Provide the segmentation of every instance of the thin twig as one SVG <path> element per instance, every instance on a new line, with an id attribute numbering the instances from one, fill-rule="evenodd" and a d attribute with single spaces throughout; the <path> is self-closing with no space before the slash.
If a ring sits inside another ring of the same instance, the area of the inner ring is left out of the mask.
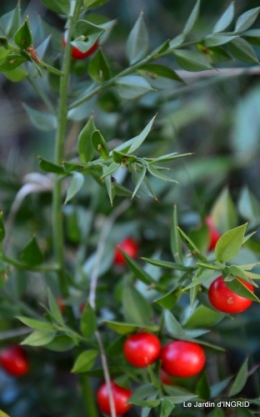
<path id="1" fill-rule="evenodd" d="M 90 279 L 90 288 L 89 303 L 92 308 L 95 309 L 95 304 L 96 292 L 99 270 L 99 268 L 103 254 L 107 238 L 111 228 L 118 217 L 131 205 L 131 201 L 126 199 L 111 213 L 106 220 L 101 232 L 97 247 L 96 256 L 95 261 Z"/>

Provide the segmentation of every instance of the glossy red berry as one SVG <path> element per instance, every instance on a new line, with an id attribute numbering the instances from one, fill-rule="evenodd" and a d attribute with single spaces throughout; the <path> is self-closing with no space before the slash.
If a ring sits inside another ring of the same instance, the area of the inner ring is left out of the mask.
<path id="1" fill-rule="evenodd" d="M 229 289 L 225 283 L 224 278 L 221 276 L 216 279 L 211 284 L 208 292 L 209 300 L 213 307 L 219 311 L 226 313 L 240 313 L 244 311 L 249 308 L 253 301 L 244 297 L 240 296 Z M 241 283 L 251 291 L 254 292 L 254 288 L 253 285 L 238 278 Z"/>
<path id="2" fill-rule="evenodd" d="M 73 58 L 76 60 L 82 60 L 88 57 L 94 53 L 97 49 L 99 46 L 99 42 L 97 41 L 88 51 L 84 52 L 80 51 L 79 49 L 74 46 L 72 47 L 71 54 L 72 58 Z M 66 46 L 67 40 L 66 42 L 67 36 L 67 32 L 66 30 L 63 34 L 62 41 L 63 46 Z"/>
<path id="3" fill-rule="evenodd" d="M 160 357 L 162 362 L 162 368 L 168 375 L 176 377 L 191 377 L 197 375 L 203 368 L 205 364 L 206 357 L 204 352 L 200 345 L 193 342 L 185 341 L 180 341 L 176 340 L 169 343 L 162 348 Z"/>
<path id="4" fill-rule="evenodd" d="M 132 391 L 128 389 L 119 386 L 111 380 L 112 397 L 113 396 L 115 407 L 116 416 L 120 416 L 126 413 L 131 407 L 128 401 L 132 394 Z M 106 383 L 103 383 L 100 387 L 97 393 L 97 402 L 100 409 L 104 414 L 111 415 L 108 391 Z"/>
<path id="5" fill-rule="evenodd" d="M 124 258 L 120 250 L 120 248 L 127 253 L 128 256 L 132 258 L 136 258 L 138 253 L 138 245 L 135 240 L 131 238 L 127 238 L 121 242 L 116 248 L 114 256 L 114 263 L 118 265 L 123 265 L 126 263 Z"/>
<path id="6" fill-rule="evenodd" d="M 13 345 L 15 346 L 8 347 L 0 351 L 0 363 L 4 370 L 8 373 L 14 376 L 19 377 L 25 375 L 29 370 L 29 363 L 25 352 L 22 347 L 18 345 Z"/>
<path id="7" fill-rule="evenodd" d="M 218 241 L 221 236 L 221 234 L 215 227 L 211 216 L 207 216 L 205 220 L 207 227 L 208 225 L 209 235 L 209 246 L 208 248 L 210 251 L 215 249 L 215 247 Z"/>
<path id="8" fill-rule="evenodd" d="M 131 365 L 142 368 L 148 366 L 157 360 L 160 354 L 161 346 L 159 339 L 153 334 L 145 332 L 141 332 L 130 335 L 126 340 L 124 344 L 123 352 L 126 359 Z"/>

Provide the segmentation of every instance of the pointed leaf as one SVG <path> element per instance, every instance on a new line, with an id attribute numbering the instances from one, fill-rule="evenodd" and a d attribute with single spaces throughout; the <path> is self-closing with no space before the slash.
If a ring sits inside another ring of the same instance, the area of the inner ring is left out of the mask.
<path id="1" fill-rule="evenodd" d="M 233 279 L 232 281 L 225 280 L 225 283 L 229 289 L 230 288 L 235 294 L 237 294 L 242 297 L 253 300 L 253 301 L 260 302 L 260 301 L 257 296 L 244 285 L 243 284 L 242 282 L 237 279 Z"/>
<path id="2" fill-rule="evenodd" d="M 30 120 L 34 126 L 41 130 L 46 131 L 51 131 L 56 129 L 57 127 L 57 119 L 54 115 L 46 113 L 41 112 L 37 110 L 35 110 L 31 108 L 25 104 L 23 104 L 23 106 Z"/>
<path id="3" fill-rule="evenodd" d="M 70 181 L 70 183 L 67 192 L 66 198 L 64 204 L 66 204 L 79 192 L 83 185 L 85 180 L 84 175 L 78 172 L 73 172 L 73 175 Z"/>
<path id="4" fill-rule="evenodd" d="M 213 68 L 207 60 L 203 55 L 195 51 L 180 49 L 172 51 L 176 57 L 179 66 L 187 71 L 195 72 L 200 71 L 208 70 Z"/>
<path id="5" fill-rule="evenodd" d="M 233 55 L 236 58 L 242 61 L 243 61 L 251 63 L 259 64 L 259 62 L 254 50 L 251 46 L 245 39 L 237 37 L 230 42 L 229 42 L 228 46 L 230 51 Z"/>
<path id="6" fill-rule="evenodd" d="M 248 373 L 248 358 L 246 358 L 239 371 L 231 387 L 229 392 L 229 396 L 233 396 L 237 394 L 242 390 L 245 385 L 247 381 Z"/>
<path id="7" fill-rule="evenodd" d="M 233 1 L 219 19 L 215 25 L 213 31 L 213 33 L 216 33 L 224 31 L 231 23 L 234 17 L 235 10 L 234 3 Z"/>
<path id="8" fill-rule="evenodd" d="M 185 265 L 175 263 L 173 262 L 159 260 L 142 257 L 143 260 L 152 265 L 154 265 L 160 267 L 167 268 L 180 271 L 190 271 L 194 268 L 193 267 L 183 266 Z"/>
<path id="9" fill-rule="evenodd" d="M 54 328 L 53 324 L 46 321 L 41 321 L 25 317 L 21 316 L 18 316 L 17 319 L 19 320 L 27 326 L 32 328 L 36 330 L 44 330 L 42 331 L 54 330 Z"/>
<path id="10" fill-rule="evenodd" d="M 197 257 L 203 261 L 206 261 L 206 258 L 205 258 L 197 247 L 191 239 L 178 227 L 178 228 L 180 235 L 181 238 L 187 247 L 191 250 L 193 255 Z"/>
<path id="11" fill-rule="evenodd" d="M 54 339 L 56 332 L 54 331 L 44 331 L 36 330 L 32 333 L 25 339 L 21 342 L 21 345 L 39 346 L 43 346 L 49 343 Z"/>
<path id="12" fill-rule="evenodd" d="M 178 185 L 178 181 L 177 181 L 172 178 L 171 178 L 164 174 L 159 170 L 154 167 L 150 164 L 148 164 L 147 167 L 150 174 L 157 178 L 158 178 L 164 181 L 168 181 L 170 182 L 177 183 Z"/>
<path id="13" fill-rule="evenodd" d="M 124 323 L 113 321 L 104 320 L 104 324 L 105 323 L 116 332 L 123 335 L 135 332 L 139 329 L 147 330 L 149 332 L 155 332 L 159 330 L 159 326 L 155 325 L 151 325 L 141 324 L 140 325 L 133 323 L 128 323 L 122 322 Z"/>
<path id="14" fill-rule="evenodd" d="M 217 261 L 222 262 L 227 262 L 234 258 L 240 250 L 242 245 L 247 225 L 247 223 L 243 225 L 235 228 L 223 234 L 219 239 L 216 245 L 215 250 L 216 257 Z"/>
<path id="15" fill-rule="evenodd" d="M 168 293 L 160 298 L 153 301 L 155 302 L 165 309 L 170 310 L 172 309 L 180 297 L 181 293 L 181 292 L 178 288 L 177 290 L 173 290 Z"/>
<path id="16" fill-rule="evenodd" d="M 18 54 L 14 54 L 10 53 L 6 58 L 2 64 L 1 62 L 0 71 L 2 72 L 6 71 L 7 72 L 12 71 L 18 67 L 27 60 L 23 55 Z"/>
<path id="17" fill-rule="evenodd" d="M 241 216 L 248 220 L 249 220 L 251 225 L 254 226 L 260 223 L 260 204 L 256 197 L 251 193 L 247 187 L 244 187 L 241 192 L 238 202 L 238 209 Z"/>
<path id="18" fill-rule="evenodd" d="M 25 21 L 22 25 L 17 31 L 14 36 L 14 40 L 17 45 L 23 50 L 27 49 L 27 48 L 33 44 L 33 40 L 32 35 L 28 22 L 28 16 Z"/>
<path id="19" fill-rule="evenodd" d="M 96 320 L 96 316 L 93 310 L 89 304 L 90 303 L 86 303 L 83 311 L 81 319 L 80 324 L 81 333 L 87 338 L 91 338 L 93 335 L 96 329 L 97 325 Z"/>
<path id="20" fill-rule="evenodd" d="M 135 75 L 126 75 L 128 76 L 121 77 L 116 83 L 119 95 L 124 99 L 134 99 L 139 97 L 148 92 L 153 90 L 153 89 L 148 82 L 143 77 Z"/>
<path id="21" fill-rule="evenodd" d="M 135 165 L 131 164 L 129 167 L 129 168 L 131 172 L 134 171 L 136 176 L 132 177 L 135 184 L 136 185 L 134 190 L 132 194 L 132 200 L 141 186 L 146 174 L 146 166 Z M 137 182 L 136 180 L 137 178 Z M 141 169 L 138 169 L 139 168 Z"/>
<path id="22" fill-rule="evenodd" d="M 184 28 L 183 33 L 185 36 L 189 34 L 193 28 L 196 22 L 199 12 L 200 4 L 200 0 L 197 0 L 197 1 L 192 11 L 186 24 Z"/>
<path id="23" fill-rule="evenodd" d="M 210 387 L 207 375 L 204 371 L 203 373 L 196 385 L 195 392 L 198 396 L 198 397 L 203 399 L 204 400 L 209 400 L 210 398 Z"/>
<path id="24" fill-rule="evenodd" d="M 219 34 L 213 35 L 215 34 L 211 35 L 210 35 L 205 38 L 205 46 L 209 47 L 213 47 L 226 44 L 227 43 L 238 37 L 235 34 L 234 36 L 223 34 Z"/>
<path id="25" fill-rule="evenodd" d="M 20 255 L 21 260 L 25 263 L 32 266 L 37 265 L 43 262 L 43 255 L 39 247 L 35 237 L 32 237 L 30 241 L 28 243 L 24 248 Z"/>
<path id="26" fill-rule="evenodd" d="M 191 284 L 188 285 L 182 290 L 185 291 L 194 287 L 198 285 L 200 285 L 206 282 L 213 276 L 214 272 L 213 270 L 205 270 L 200 274 L 199 274 L 192 280 Z"/>
<path id="27" fill-rule="evenodd" d="M 68 14 L 70 7 L 70 1 L 68 0 L 41 0 L 44 5 L 49 9 L 56 13 L 63 14 Z"/>
<path id="28" fill-rule="evenodd" d="M 167 330 L 170 334 L 172 337 L 181 339 L 187 337 L 185 331 L 178 322 L 171 312 L 167 310 L 166 312 L 165 310 L 165 325 Z"/>
<path id="29" fill-rule="evenodd" d="M 132 141 L 131 145 L 126 152 L 129 154 L 133 153 L 135 150 L 139 148 L 146 138 L 151 130 L 154 120 L 156 116 L 155 115 L 142 131 L 141 133 L 132 139 Z"/>
<path id="30" fill-rule="evenodd" d="M 109 153 L 107 145 L 104 139 L 99 130 L 95 130 L 93 133 L 91 138 L 93 146 L 103 159 L 108 159 L 109 155 Z"/>
<path id="31" fill-rule="evenodd" d="M 88 72 L 91 78 L 95 81 L 99 83 L 101 83 L 109 79 L 110 77 L 110 70 L 109 65 L 101 49 L 98 49 L 98 50 L 91 60 L 88 67 Z"/>
<path id="32" fill-rule="evenodd" d="M 128 256 L 126 252 L 120 248 L 119 248 L 129 268 L 134 274 L 138 279 L 147 285 L 150 285 L 156 282 L 152 279 L 152 278 L 148 273 L 144 271 L 144 269 L 140 267 L 140 265 L 129 256 Z"/>
<path id="33" fill-rule="evenodd" d="M 175 405 L 170 402 L 166 397 L 161 404 L 161 406 L 160 417 L 169 417 L 172 411 L 175 406 Z"/>
<path id="34" fill-rule="evenodd" d="M 51 317 L 59 324 L 64 325 L 64 323 L 61 311 L 59 306 L 58 305 L 56 300 L 52 294 L 49 288 L 48 289 L 48 301 Z"/>
<path id="35" fill-rule="evenodd" d="M 57 335 L 52 341 L 43 347 L 46 349 L 57 352 L 65 352 L 71 350 L 75 345 L 71 338 L 66 335 Z"/>
<path id="36" fill-rule="evenodd" d="M 0 212 L 0 242 L 2 242 L 5 236 L 5 229 L 3 221 L 3 212 Z"/>
<path id="37" fill-rule="evenodd" d="M 242 32 L 246 30 L 250 27 L 252 26 L 252 25 L 255 21 L 260 11 L 260 7 L 256 7 L 256 8 L 250 10 L 244 13 L 240 16 L 239 17 L 236 23 L 235 32 Z"/>
<path id="38" fill-rule="evenodd" d="M 145 384 L 136 389 L 135 391 L 130 398 L 130 403 L 137 401 L 143 400 L 148 398 L 148 397 L 157 393 L 157 391 L 153 384 L 149 383 L 147 384 Z"/>
<path id="39" fill-rule="evenodd" d="M 184 80 L 181 79 L 177 73 L 170 68 L 167 67 L 160 64 L 146 64 L 141 67 L 140 66 L 140 71 L 144 71 L 148 74 L 147 75 L 153 78 L 154 78 L 155 75 L 158 76 L 170 79 L 184 83 Z"/>
<path id="40" fill-rule="evenodd" d="M 219 312 L 209 308 L 203 305 L 201 305 L 190 315 L 185 324 L 185 329 L 188 328 L 205 328 L 209 327 L 210 328 L 219 323 L 225 316 L 225 314 Z"/>
<path id="41" fill-rule="evenodd" d="M 44 159 L 40 157 L 39 158 L 39 164 L 41 169 L 46 172 L 56 173 L 57 174 L 64 175 L 65 173 L 63 167 L 62 167 Z"/>
<path id="42" fill-rule="evenodd" d="M 149 46 L 149 41 L 146 26 L 143 17 L 143 13 L 141 13 L 133 28 L 130 33 L 128 38 L 126 42 L 126 55 L 131 65 L 142 59 L 146 54 L 148 50 Z"/>
<path id="43" fill-rule="evenodd" d="M 140 325 L 151 324 L 152 312 L 151 306 L 147 300 L 130 284 L 125 284 L 123 292 L 123 300 L 122 298 L 123 306 L 123 311 L 124 317 L 126 321 Z"/>
<path id="44" fill-rule="evenodd" d="M 72 369 L 71 372 L 74 373 L 80 373 L 85 372 L 89 370 L 94 366 L 96 357 L 97 357 L 98 353 L 97 351 L 93 350 L 88 350 L 83 352 L 76 358 L 76 359 Z"/>
<path id="45" fill-rule="evenodd" d="M 94 152 L 95 152 L 91 139 L 93 133 L 96 129 L 96 127 L 94 121 L 93 116 L 91 116 L 88 121 L 84 128 L 81 131 L 78 138 L 78 150 L 80 158 L 82 162 L 86 163 L 92 160 L 94 156 Z"/>
<path id="46" fill-rule="evenodd" d="M 224 232 L 236 226 L 238 221 L 238 217 L 237 215 L 236 208 L 231 198 L 228 188 L 225 187 L 220 194 L 215 202 L 213 206 L 210 214 L 213 220 L 213 224 L 220 232 Z"/>

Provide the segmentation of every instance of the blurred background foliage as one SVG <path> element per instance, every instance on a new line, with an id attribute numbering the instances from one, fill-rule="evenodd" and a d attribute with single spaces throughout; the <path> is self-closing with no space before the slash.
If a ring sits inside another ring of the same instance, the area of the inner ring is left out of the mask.
<path id="1" fill-rule="evenodd" d="M 155 126 L 139 154 L 156 156 L 173 152 L 192 152 L 191 156 L 169 165 L 173 170 L 172 176 L 180 182 L 178 186 L 153 178 L 152 181 L 159 203 L 147 196 L 134 200 L 130 207 L 112 227 L 101 266 L 101 276 L 98 299 L 98 306 L 107 305 L 101 309 L 100 318 L 115 318 L 118 306 L 112 298 L 120 299 L 120 277 L 123 271 L 112 268 L 113 253 L 116 243 L 130 235 L 140 242 L 140 256 L 152 257 L 162 253 L 165 259 L 169 259 L 170 247 L 169 231 L 173 205 L 178 204 L 180 226 L 189 231 L 199 226 L 202 215 L 212 212 L 222 233 L 233 224 L 249 221 L 249 230 L 255 230 L 260 222 L 259 154 L 260 146 L 260 86 L 258 73 L 237 75 L 231 71 L 230 75 L 219 76 L 217 72 L 211 76 L 195 73 L 182 74 L 187 86 L 161 79 L 151 80 L 156 91 L 151 92 L 138 101 L 121 101 L 112 88 L 71 114 L 72 120 L 67 140 L 67 157 L 76 156 L 76 137 L 90 114 L 94 112 L 96 124 L 109 142 L 118 143 L 139 133 L 150 119 L 158 112 Z M 28 81 L 12 83 L 0 73 L 0 190 L 1 206 L 6 216 L 28 173 L 39 172 L 37 155 L 52 159 L 55 132 L 37 130 L 32 126 L 22 105 L 23 101 L 37 110 L 46 110 Z M 39 349 L 28 349 L 33 373 L 17 381 L 0 372 L 0 406 L 14 417 L 34 416 L 83 416 L 80 394 L 75 388 L 75 377 L 69 373 L 72 363 L 69 352 L 57 353 Z M 78 308 L 88 295 L 88 278 L 93 264 L 93 255 L 104 221 L 112 210 L 105 191 L 89 176 L 84 187 L 72 203 L 64 207 L 67 249 L 66 258 L 68 265 L 83 264 L 83 268 L 76 268 L 72 278 L 74 289 L 68 302 Z M 124 48 L 126 37 L 143 9 L 152 47 L 156 47 L 165 40 L 179 34 L 193 6 L 193 1 L 141 0 L 112 0 L 99 9 L 99 13 L 112 19 L 117 18 L 117 23 L 103 49 L 113 69 L 123 68 L 126 63 Z M 255 304 L 249 311 L 233 320 L 227 318 L 212 330 L 211 340 L 227 349 L 228 354 L 210 354 L 208 364 L 209 374 L 213 381 L 236 372 L 246 356 L 250 354 L 250 368 L 260 363 L 260 345 L 256 330 L 259 326 L 259 307 Z M 11 341 L 5 338 L 6 331 L 20 326 L 16 319 L 10 323 L 10 317 L 20 314 L 24 301 L 39 310 L 38 304 L 45 302 L 46 283 L 59 296 L 55 278 L 50 274 L 43 279 L 39 273 L 15 271 L 1 294 L 0 317 L 0 343 L 7 344 Z M 34 231 L 47 260 L 51 258 L 50 192 L 28 194 L 22 201 L 16 216 L 10 243 L 11 251 L 17 255 Z M 37 48 L 51 33 L 47 56 L 48 61 L 57 60 L 62 49 L 61 34 L 64 29 L 64 20 L 50 11 L 38 0 L 22 1 L 21 6 L 25 14 L 29 14 Z M 194 36 L 209 33 L 228 3 L 223 0 L 216 2 L 202 0 L 200 17 L 193 31 Z M 241 263 L 257 262 L 260 253 L 259 232 L 241 252 Z M 260 396 L 259 371 L 250 377 L 242 394 L 252 396 Z M 49 84 L 52 89 L 49 95 L 53 103 L 57 103 L 57 80 L 53 77 L 45 76 L 38 81 L 47 92 Z M 89 81 L 85 76 L 88 61 L 73 64 L 72 70 L 81 77 L 81 83 L 88 86 Z M 236 15 L 259 5 L 258 1 L 236 0 Z M 217 63 L 216 68 L 245 68 L 252 65 L 235 61 Z M 133 189 L 131 178 L 122 169 L 116 175 L 117 181 Z M 0 15 L 6 14 L 16 6 L 16 1 L 8 0 L 0 2 Z M 180 70 L 170 54 L 162 60 L 173 69 Z M 159 275 L 158 268 L 145 265 L 153 276 Z M 223 222 L 223 211 L 231 211 L 228 222 Z M 121 202 L 122 197 L 116 197 L 115 206 Z M 253 26 L 259 27 L 260 17 Z M 216 374 L 216 359 L 218 364 L 218 378 Z M 97 386 L 98 382 L 95 378 L 92 385 Z M 258 60 L 260 52 L 256 46 Z M 39 180 L 34 176 L 32 182 Z"/>

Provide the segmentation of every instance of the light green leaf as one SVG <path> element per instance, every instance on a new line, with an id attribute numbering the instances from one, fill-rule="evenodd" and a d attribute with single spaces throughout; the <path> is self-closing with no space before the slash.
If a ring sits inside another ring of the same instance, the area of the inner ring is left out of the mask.
<path id="1" fill-rule="evenodd" d="M 96 357 L 97 357 L 98 353 L 97 351 L 93 350 L 88 350 L 83 352 L 76 358 L 75 362 L 71 371 L 73 373 L 80 373 L 88 371 L 94 366 Z"/>
<path id="2" fill-rule="evenodd" d="M 193 279 L 191 283 L 184 288 L 183 291 L 185 291 L 194 287 L 198 285 L 200 285 L 206 282 L 213 276 L 214 272 L 213 270 L 205 270 L 200 274 L 199 274 Z"/>
<path id="3" fill-rule="evenodd" d="M 91 139 L 91 137 L 93 133 L 96 129 L 93 116 L 91 116 L 88 121 L 87 123 L 81 131 L 78 138 L 78 149 L 79 155 L 82 161 L 82 162 L 86 163 L 92 160 L 94 156 L 94 152 L 95 152 Z"/>
<path id="4" fill-rule="evenodd" d="M 222 15 L 218 20 L 213 29 L 213 33 L 216 33 L 224 31 L 231 23 L 234 17 L 235 9 L 233 0 L 232 2 L 225 11 Z"/>
<path id="5" fill-rule="evenodd" d="M 210 47 L 212 47 L 222 45 L 227 43 L 238 37 L 236 35 L 232 36 L 231 35 L 227 35 L 223 33 L 223 34 L 210 35 L 205 38 L 205 46 Z"/>
<path id="6" fill-rule="evenodd" d="M 242 32 L 246 30 L 250 27 L 251 27 L 254 22 L 256 19 L 260 11 L 260 7 L 256 7 L 256 8 L 249 10 L 241 15 L 238 19 L 236 23 L 235 32 Z"/>
<path id="7" fill-rule="evenodd" d="M 149 42 L 148 35 L 145 23 L 143 17 L 143 12 L 142 12 L 136 22 L 133 28 L 130 33 L 126 42 L 126 55 L 131 65 L 137 62 L 143 58 L 146 54 L 148 50 L 149 46 Z"/>
<path id="8" fill-rule="evenodd" d="M 196 22 L 199 12 L 200 4 L 200 0 L 197 0 L 195 5 L 184 28 L 183 33 L 185 36 L 189 34 L 193 28 Z"/>
<path id="9" fill-rule="evenodd" d="M 237 254 L 241 248 L 243 241 L 247 225 L 247 224 L 242 225 L 231 230 L 223 234 L 218 241 L 215 248 L 215 252 L 217 261 L 222 262 L 227 262 L 234 258 Z"/>
<path id="10" fill-rule="evenodd" d="M 25 104 L 23 104 L 23 106 L 30 120 L 34 126 L 41 130 L 46 131 L 51 131 L 56 129 L 57 127 L 57 119 L 54 115 L 38 111 L 31 108 Z"/>
<path id="11" fill-rule="evenodd" d="M 71 350 L 73 347 L 74 349 L 75 344 L 71 338 L 66 335 L 57 335 L 52 341 L 43 347 L 46 349 L 57 352 L 65 352 Z"/>
<path id="12" fill-rule="evenodd" d="M 185 329 L 188 328 L 188 329 L 197 328 L 210 328 L 215 325 L 219 323 L 225 316 L 225 314 L 223 314 L 207 307 L 203 305 L 199 305 L 197 309 L 190 315 L 185 324 Z"/>
<path id="13" fill-rule="evenodd" d="M 39 346 L 43 346 L 49 343 L 54 339 L 56 332 L 54 331 L 44 331 L 36 330 L 32 333 L 25 339 L 21 342 L 22 345 Z"/>
<path id="14" fill-rule="evenodd" d="M 50 312 L 51 317 L 59 324 L 62 325 L 64 325 L 62 314 L 56 300 L 52 294 L 50 289 L 48 288 L 47 292 L 48 294 L 48 301 Z"/>
<path id="15" fill-rule="evenodd" d="M 68 188 L 66 198 L 64 204 L 66 204 L 79 192 L 83 185 L 85 180 L 84 175 L 78 172 L 74 172 L 71 174 L 73 174 Z"/>
<path id="16" fill-rule="evenodd" d="M 248 373 L 248 358 L 246 358 L 239 371 L 230 389 L 228 397 L 229 396 L 233 396 L 239 393 L 243 388 L 247 381 Z"/>
<path id="17" fill-rule="evenodd" d="M 41 321 L 25 317 L 21 316 L 17 316 L 18 321 L 19 320 L 27 326 L 37 330 L 44 330 L 42 331 L 54 330 L 54 328 L 53 324 L 46 321 Z"/>
<path id="18" fill-rule="evenodd" d="M 151 130 L 154 120 L 156 116 L 155 115 L 142 131 L 141 133 L 132 139 L 131 145 L 126 152 L 129 154 L 133 153 L 135 150 L 139 148 L 146 138 Z"/>
<path id="19" fill-rule="evenodd" d="M 127 255 L 127 253 L 121 249 L 120 249 L 127 264 L 127 265 L 129 268 L 134 274 L 138 279 L 147 285 L 155 284 L 156 283 L 152 278 L 134 259 Z"/>
<path id="20" fill-rule="evenodd" d="M 139 329 L 143 329 L 151 332 L 155 332 L 159 330 L 159 326 L 157 325 L 149 325 L 143 324 L 139 325 L 134 323 L 128 323 L 122 322 L 124 323 L 113 321 L 104 320 L 104 324 L 105 323 L 116 332 L 123 335 L 135 332 Z"/>
<path id="21" fill-rule="evenodd" d="M 208 70 L 213 68 L 207 60 L 203 55 L 195 51 L 180 49 L 172 51 L 176 57 L 179 66 L 187 71 L 194 72 Z"/>
<path id="22" fill-rule="evenodd" d="M 28 73 L 19 67 L 12 70 L 7 71 L 3 71 L 4 76 L 13 82 L 18 82 L 28 77 Z"/>
<path id="23" fill-rule="evenodd" d="M 143 77 L 135 75 L 126 75 L 128 76 L 121 77 L 116 83 L 119 95 L 124 99 L 129 100 L 137 98 L 148 92 L 153 90 L 153 89 L 148 82 Z"/>
<path id="24" fill-rule="evenodd" d="M 179 264 L 172 262 L 153 259 L 143 257 L 140 259 L 142 259 L 148 263 L 159 267 L 167 268 L 180 271 L 190 271 L 194 268 L 192 267 L 188 267 L 181 264 Z"/>

